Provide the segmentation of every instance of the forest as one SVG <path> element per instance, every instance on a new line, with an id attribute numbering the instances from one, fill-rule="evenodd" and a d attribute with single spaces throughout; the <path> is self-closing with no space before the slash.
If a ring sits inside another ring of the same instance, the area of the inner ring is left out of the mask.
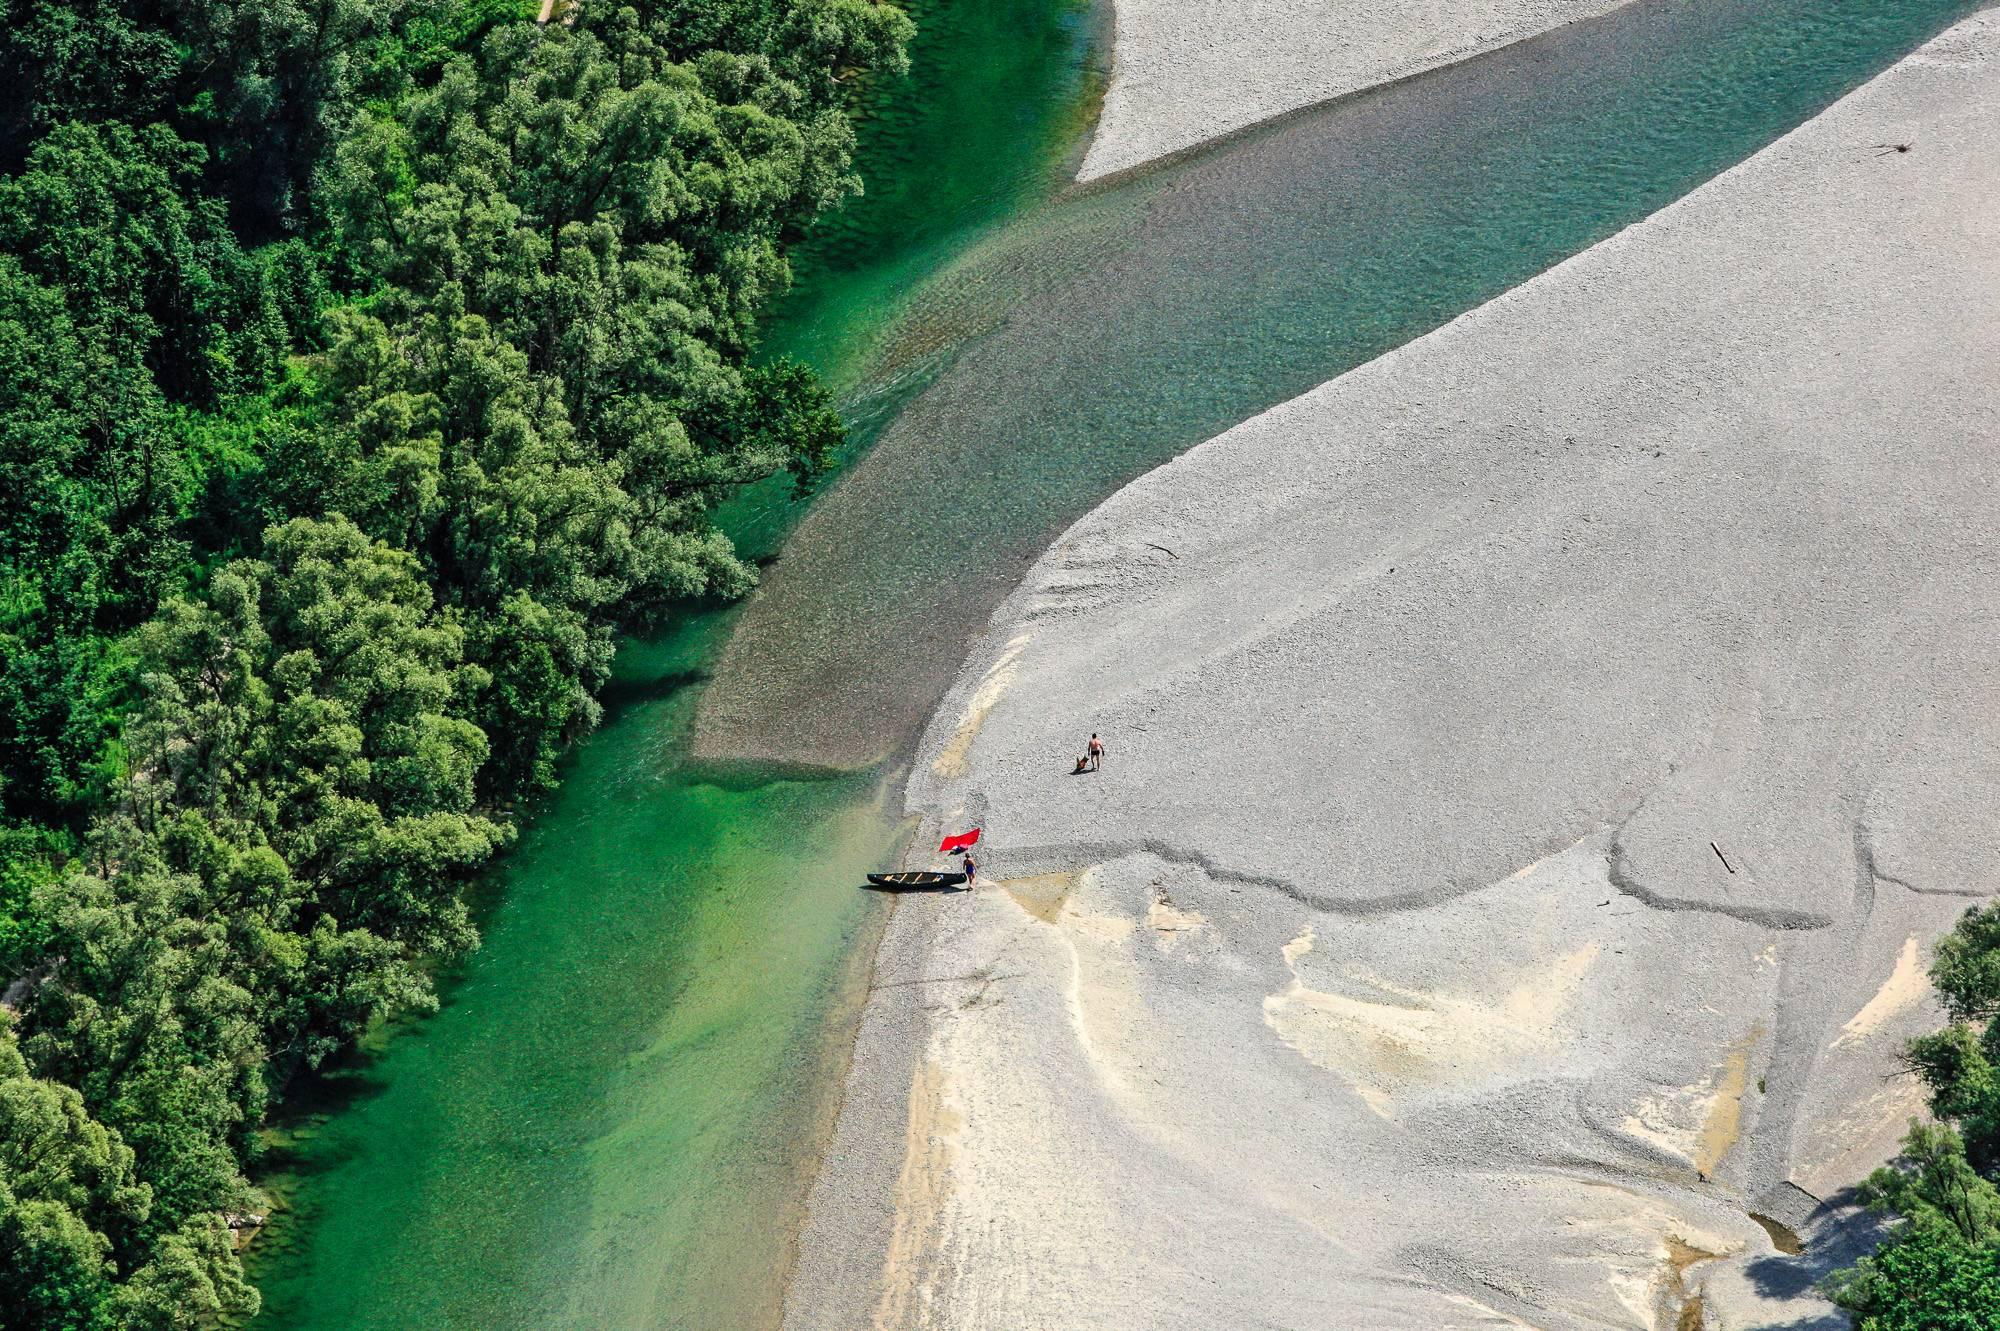
<path id="1" fill-rule="evenodd" d="M 857 190 L 852 117 L 860 90 L 905 71 L 910 21 L 881 0 L 558 0 L 544 25 L 538 0 L 0 0 L 0 568 L 0 1331 L 191 1331 L 257 1312 L 230 1222 L 266 1205 L 254 1185 L 265 1124 L 287 1093 L 387 1017 L 432 1010 L 439 968 L 479 945 L 468 895 L 593 726 L 618 642 L 756 581 L 711 514 L 739 486 L 783 475 L 804 495 L 830 467 L 844 434 L 830 395 L 803 364 L 759 356 L 759 316 L 791 280 L 787 253 L 820 214 Z M 1993 1331 L 2000 1314 L 2000 906 L 1970 911 L 1938 945 L 1930 975 L 1950 1023 L 1906 1050 L 1931 1112 L 1859 1192 L 1884 1220 L 1880 1249 L 1822 1285 L 1862 1331 Z"/>
<path id="2" fill-rule="evenodd" d="M 1983 1331 L 2000 1325 L 2000 1125 L 2000 1026 L 1991 1021 L 2000 1014 L 2000 905 L 1970 909 L 1937 945 L 1929 977 L 1950 1022 L 1943 1030 L 1914 1040 L 1905 1051 L 1905 1072 L 1920 1079 L 1934 1122 L 1911 1121 L 1899 1157 L 1873 1174 L 1860 1189 L 1860 1197 L 1887 1222 L 1887 1238 L 1875 1253 L 1829 1278 L 1826 1291 L 1854 1316 L 1855 1331 Z"/>
<path id="3" fill-rule="evenodd" d="M 709 515 L 735 486 L 783 472 L 810 488 L 843 437 L 829 394 L 801 364 L 756 359 L 759 310 L 789 281 L 786 251 L 819 212 L 855 190 L 849 100 L 857 81 L 901 73 L 909 20 L 876 0 L 667 0 L 559 6 L 542 27 L 533 0 L 5 0 L 0 42 L 0 589 L 0 1327 L 42 1329 L 191 1328 L 256 1310 L 227 1221 L 254 1208 L 259 1127 L 286 1087 L 388 1013 L 426 1009 L 437 964 L 476 945 L 465 889 L 510 840 L 527 801 L 556 785 L 565 748 L 591 730 L 618 635 L 652 628 L 693 600 L 742 594 L 755 578 Z"/>

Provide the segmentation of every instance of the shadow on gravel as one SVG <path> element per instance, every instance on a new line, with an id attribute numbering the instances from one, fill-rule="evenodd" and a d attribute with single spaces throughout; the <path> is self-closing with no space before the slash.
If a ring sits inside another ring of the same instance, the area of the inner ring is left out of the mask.
<path id="1" fill-rule="evenodd" d="M 1822 1201 L 1813 1222 L 1803 1227 L 1809 1236 L 1803 1254 L 1766 1256 L 1749 1261 L 1743 1271 L 1759 1295 L 1776 1301 L 1813 1297 L 1816 1287 L 1835 1270 L 1852 1265 L 1857 1259 L 1873 1251 L 1887 1231 L 1879 1218 L 1859 1208 L 1854 1191 L 1850 1187 Z M 1829 1307 L 1825 1312 L 1781 1324 L 1769 1324 L 1765 1331 L 1847 1331 L 1851 1324 L 1846 1315 Z"/>
<path id="2" fill-rule="evenodd" d="M 958 895 L 971 890 L 963 885 L 925 885 L 909 886 L 876 884 L 864 882 L 858 885 L 859 889 L 891 896 L 928 894 L 945 895 Z"/>

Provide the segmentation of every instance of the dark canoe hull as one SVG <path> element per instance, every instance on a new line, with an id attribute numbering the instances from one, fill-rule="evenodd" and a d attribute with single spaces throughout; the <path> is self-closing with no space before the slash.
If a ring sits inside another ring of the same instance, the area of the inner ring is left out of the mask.
<path id="1" fill-rule="evenodd" d="M 956 886 L 966 883 L 966 875 L 961 873 L 916 872 L 898 872 L 866 875 L 869 882 L 875 886 L 896 889 L 917 889 Z"/>

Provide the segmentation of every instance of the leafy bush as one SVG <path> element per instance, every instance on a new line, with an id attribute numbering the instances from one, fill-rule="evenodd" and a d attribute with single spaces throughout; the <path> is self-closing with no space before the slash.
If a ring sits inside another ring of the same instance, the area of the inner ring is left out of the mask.
<path id="1" fill-rule="evenodd" d="M 243 1175 L 259 1121 L 287 1077 L 336 1053 L 385 1012 L 428 1006 L 431 963 L 475 944 L 462 889 L 512 836 L 511 808 L 553 783 L 561 750 L 595 724 L 616 630 L 655 620 L 689 597 L 741 593 L 754 578 L 708 517 L 731 488 L 788 469 L 802 487 L 829 464 L 842 436 L 826 392 L 801 365 L 750 366 L 759 309 L 790 279 L 784 245 L 855 185 L 843 96 L 857 73 L 901 70 L 908 20 L 874 0 L 712 0 L 588 8 L 577 25 L 536 29 L 517 0 L 211 0 L 185 5 L 21 0 L 0 28 L 0 69 L 14 95 L 0 115 L 0 866 L 0 985 L 13 983 L 19 1017 L 0 1017 L 0 1327 L 189 1328 L 253 1308 L 221 1217 L 254 1201 Z"/>
<path id="2" fill-rule="evenodd" d="M 2000 1010 L 2000 906 L 1969 910 L 1937 946 L 1931 977 L 1953 1021 L 1945 1030 L 1912 1042 L 1908 1062 L 1926 1083 L 1937 1124 L 1911 1123 L 1898 1159 L 1873 1174 L 1862 1189 L 1862 1200 L 1897 1222 L 1877 1253 L 1828 1279 L 1828 1294 L 1855 1315 L 1857 1331 L 1991 1331 L 2000 1326 L 2000 1192 L 1994 1181 L 2000 1168 L 2000 1078 L 1994 1075 L 2000 1032 L 1985 1021 Z"/>

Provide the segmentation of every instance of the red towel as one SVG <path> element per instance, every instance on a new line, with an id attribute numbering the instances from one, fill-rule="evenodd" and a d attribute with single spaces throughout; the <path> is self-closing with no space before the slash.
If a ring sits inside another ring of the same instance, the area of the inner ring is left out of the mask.
<path id="1" fill-rule="evenodd" d="M 944 837 L 939 848 L 939 853 L 949 853 L 958 849 L 971 847 L 979 841 L 982 829 L 976 827 L 962 834 Z"/>

